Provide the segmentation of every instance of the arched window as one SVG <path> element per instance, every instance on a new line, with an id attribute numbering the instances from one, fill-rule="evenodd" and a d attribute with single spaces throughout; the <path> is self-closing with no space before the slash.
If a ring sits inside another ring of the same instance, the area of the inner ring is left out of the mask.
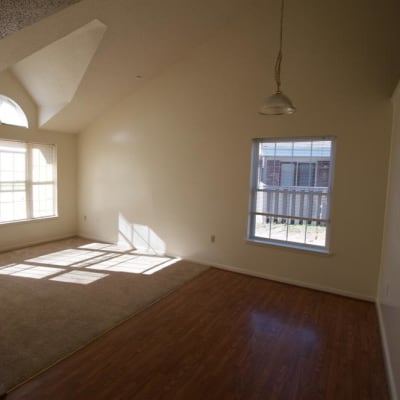
<path id="1" fill-rule="evenodd" d="M 28 121 L 26 116 L 24 112 L 20 106 L 13 100 L 6 96 L 0 94 L 0 124 L 5 124 L 24 127 L 28 128 Z"/>

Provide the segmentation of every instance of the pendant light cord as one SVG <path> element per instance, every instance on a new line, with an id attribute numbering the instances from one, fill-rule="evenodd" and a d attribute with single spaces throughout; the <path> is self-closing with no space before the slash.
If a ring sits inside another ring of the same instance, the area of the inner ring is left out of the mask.
<path id="1" fill-rule="evenodd" d="M 277 87 L 277 92 L 280 93 L 281 83 L 281 76 L 280 78 L 281 72 L 282 53 L 283 33 L 283 26 L 284 6 L 284 0 L 281 0 L 281 8 L 280 29 L 280 41 L 279 50 L 275 65 L 275 79 Z"/>

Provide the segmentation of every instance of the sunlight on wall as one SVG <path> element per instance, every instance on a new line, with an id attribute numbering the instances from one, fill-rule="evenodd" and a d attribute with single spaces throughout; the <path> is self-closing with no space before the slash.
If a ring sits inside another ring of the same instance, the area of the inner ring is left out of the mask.
<path id="1" fill-rule="evenodd" d="M 128 245 L 142 253 L 151 254 L 164 255 L 166 251 L 166 244 L 151 228 L 146 225 L 134 224 L 131 223 L 119 212 L 118 225 L 118 245 Z"/>

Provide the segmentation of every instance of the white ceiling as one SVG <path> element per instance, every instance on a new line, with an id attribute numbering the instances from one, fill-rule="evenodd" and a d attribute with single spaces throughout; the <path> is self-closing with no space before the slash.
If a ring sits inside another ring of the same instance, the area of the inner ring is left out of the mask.
<path id="1" fill-rule="evenodd" d="M 45 129 L 75 133 L 80 131 L 104 111 L 129 94 L 184 56 L 192 48 L 201 44 L 222 27 L 244 7 L 250 5 L 248 0 L 84 0 L 0 40 L 0 71 L 6 68 L 12 68 L 34 100 L 45 117 L 41 118 Z M 96 19 L 107 28 L 95 53 L 89 45 L 86 68 L 77 88 L 76 79 L 69 80 L 64 67 L 64 72 L 55 71 L 68 61 L 69 68 L 74 68 L 74 62 L 80 63 L 73 55 L 77 52 L 70 46 L 58 47 L 58 50 L 51 52 L 51 59 L 48 52 L 52 43 L 64 40 L 73 32 L 82 28 Z M 62 79 L 66 97 L 60 100 L 59 92 L 55 93 L 51 83 L 43 88 L 33 77 L 35 74 L 42 77 L 49 73 L 56 75 L 47 82 Z M 51 60 L 53 65 L 43 74 L 39 70 Z M 46 121 L 44 105 L 49 113 L 56 114 Z M 137 80 L 136 75 L 142 75 L 143 79 Z"/>

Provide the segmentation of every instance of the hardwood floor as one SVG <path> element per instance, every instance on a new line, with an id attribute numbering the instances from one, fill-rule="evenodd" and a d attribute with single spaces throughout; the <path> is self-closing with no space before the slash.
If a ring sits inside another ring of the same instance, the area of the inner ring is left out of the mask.
<path id="1" fill-rule="evenodd" d="M 58 399 L 79 400 L 124 399 L 145 400 L 168 399 L 181 400 L 214 399 L 284 400 L 288 399 L 377 400 L 389 399 L 374 304 L 214 269 L 210 269 L 181 288 L 47 371 L 9 394 L 7 400 L 27 399 L 31 400 Z"/>

